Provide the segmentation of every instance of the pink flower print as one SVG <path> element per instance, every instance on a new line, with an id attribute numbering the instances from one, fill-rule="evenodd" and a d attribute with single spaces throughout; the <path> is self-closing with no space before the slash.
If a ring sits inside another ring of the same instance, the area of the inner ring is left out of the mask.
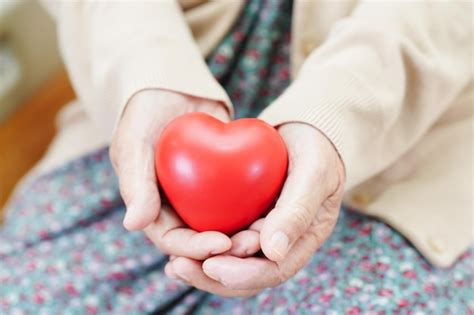
<path id="1" fill-rule="evenodd" d="M 346 314 L 349 315 L 358 315 L 362 313 L 362 311 L 358 306 L 354 306 L 352 307 L 351 307 L 346 310 Z"/>
<path id="2" fill-rule="evenodd" d="M 34 302 L 37 304 L 43 304 L 45 300 L 44 299 L 44 298 L 40 293 L 36 293 L 33 297 Z"/>
<path id="3" fill-rule="evenodd" d="M 217 54 L 215 58 L 216 62 L 219 63 L 225 63 L 227 59 L 227 57 L 225 55 L 221 54 Z"/>
<path id="4" fill-rule="evenodd" d="M 320 301 L 321 302 L 326 303 L 332 300 L 333 296 L 333 294 L 331 293 L 326 293 L 322 295 L 321 295 L 319 299 Z"/>
<path id="5" fill-rule="evenodd" d="M 403 272 L 403 276 L 409 279 L 413 279 L 416 278 L 417 275 L 415 271 L 413 270 L 407 270 Z"/>
<path id="6" fill-rule="evenodd" d="M 77 290 L 74 286 L 72 282 L 68 282 L 65 287 L 64 289 L 69 295 L 74 296 L 78 296 L 79 294 L 79 292 Z"/>
<path id="7" fill-rule="evenodd" d="M 369 235 L 372 231 L 372 225 L 368 224 L 364 225 L 359 231 L 359 234 L 362 235 Z"/>
<path id="8" fill-rule="evenodd" d="M 359 291 L 359 288 L 352 286 L 348 286 L 350 287 L 346 287 L 344 291 L 345 291 L 346 294 L 350 295 Z"/>
<path id="9" fill-rule="evenodd" d="M 391 297 L 393 295 L 393 291 L 389 289 L 388 289 L 383 288 L 379 290 L 378 293 L 379 296 L 387 297 Z"/>
<path id="10" fill-rule="evenodd" d="M 253 59 L 257 60 L 258 59 L 260 58 L 260 54 L 258 50 L 254 49 L 250 49 L 247 53 L 247 55 Z"/>
<path id="11" fill-rule="evenodd" d="M 409 301 L 406 299 L 402 299 L 398 301 L 398 306 L 402 308 L 407 307 L 409 305 Z"/>

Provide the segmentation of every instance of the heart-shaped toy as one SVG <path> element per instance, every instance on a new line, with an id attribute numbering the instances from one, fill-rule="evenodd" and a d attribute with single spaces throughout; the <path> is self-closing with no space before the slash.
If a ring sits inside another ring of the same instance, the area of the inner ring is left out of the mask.
<path id="1" fill-rule="evenodd" d="M 288 158 L 286 147 L 283 140 L 274 128 L 261 120 L 249 118 L 241 119 L 226 123 L 204 113 L 192 113 L 178 117 L 166 126 L 156 146 L 155 157 L 156 170 L 159 183 L 172 206 L 186 224 L 196 231 L 218 231 L 231 235 L 246 227 L 264 214 L 274 202 L 280 191 L 286 177 Z"/>

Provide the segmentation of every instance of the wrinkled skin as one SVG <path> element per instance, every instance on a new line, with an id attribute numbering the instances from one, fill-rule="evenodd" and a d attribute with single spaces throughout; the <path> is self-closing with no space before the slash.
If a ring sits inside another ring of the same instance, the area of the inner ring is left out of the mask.
<path id="1" fill-rule="evenodd" d="M 154 145 L 165 125 L 179 115 L 195 111 L 204 112 L 224 121 L 230 120 L 227 111 L 221 103 L 162 90 L 148 90 L 137 93 L 129 103 L 116 131 L 110 150 L 111 160 L 119 178 L 121 194 L 127 207 L 123 225 L 129 230 L 142 230 L 158 249 L 170 255 L 170 260 L 164 269 L 168 276 L 185 282 L 194 287 L 223 296 L 252 296 L 266 288 L 277 286 L 290 278 L 300 270 L 329 236 L 336 223 L 342 198 L 344 178 L 343 165 L 335 149 L 328 139 L 314 127 L 301 123 L 288 123 L 280 126 L 278 130 L 287 145 L 289 160 L 288 176 L 276 205 L 265 218 L 258 220 L 247 229 L 230 237 L 218 232 L 211 231 L 198 233 L 186 227 L 172 209 L 161 203 L 154 170 Z M 254 255 L 261 250 L 264 255 Z"/>

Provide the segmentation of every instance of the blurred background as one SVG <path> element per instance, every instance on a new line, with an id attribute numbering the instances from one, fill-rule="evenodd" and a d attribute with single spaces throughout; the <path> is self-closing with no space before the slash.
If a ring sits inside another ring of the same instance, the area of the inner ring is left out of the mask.
<path id="1" fill-rule="evenodd" d="M 40 159 L 55 134 L 55 117 L 60 108 L 75 97 L 60 58 L 56 40 L 55 28 L 52 20 L 36 0 L 0 0 L 0 222 L 2 214 L 1 210 L 18 180 Z"/>

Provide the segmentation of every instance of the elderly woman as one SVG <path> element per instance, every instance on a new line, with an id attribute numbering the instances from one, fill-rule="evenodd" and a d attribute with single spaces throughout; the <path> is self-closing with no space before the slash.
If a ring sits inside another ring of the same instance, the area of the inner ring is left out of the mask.
<path id="1" fill-rule="evenodd" d="M 269 0 L 229 1 L 162 1 L 150 2 L 44 2 L 57 23 L 61 50 L 78 97 L 60 116 L 61 129 L 45 157 L 20 187 L 8 205 L 8 217 L 0 232 L 0 310 L 4 313 L 86 314 L 179 313 L 253 314 L 276 313 L 318 313 L 377 314 L 406 312 L 456 314 L 473 313 L 472 294 L 472 153 L 473 93 L 472 70 L 472 4 L 468 2 L 404 2 Z M 286 182 L 273 210 L 246 229 L 230 237 L 213 231 L 199 233 L 187 227 L 160 197 L 153 164 L 154 145 L 165 125 L 179 115 L 191 112 L 205 112 L 222 120 L 257 116 L 277 128 L 287 146 L 290 162 Z"/>

